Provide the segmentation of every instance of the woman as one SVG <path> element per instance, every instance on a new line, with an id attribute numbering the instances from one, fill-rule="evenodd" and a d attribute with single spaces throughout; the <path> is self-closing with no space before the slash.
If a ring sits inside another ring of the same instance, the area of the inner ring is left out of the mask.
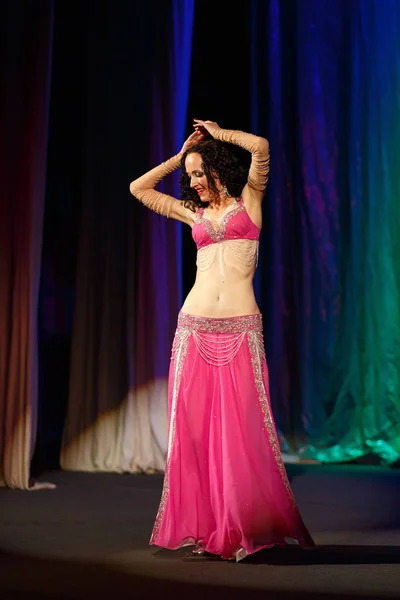
<path id="1" fill-rule="evenodd" d="M 261 205 L 269 170 L 269 146 L 267 140 L 247 133 L 221 129 L 215 122 L 194 120 L 194 131 L 184 144 L 180 153 L 131 183 L 130 192 L 150 209 L 189 225 L 198 250 L 196 280 L 182 307 L 173 344 L 169 380 L 169 441 L 162 497 L 150 543 L 171 549 L 193 544 L 196 555 L 207 552 L 238 561 L 259 550 L 294 539 L 302 546 L 314 546 L 313 541 L 300 516 L 283 464 L 269 400 L 268 377 L 262 334 L 262 318 L 253 293 L 253 278 L 258 258 L 258 242 L 262 224 Z M 181 167 L 181 201 L 155 190 L 157 183 L 177 167 Z M 251 169 L 243 170 L 229 144 L 240 146 L 251 153 Z"/>

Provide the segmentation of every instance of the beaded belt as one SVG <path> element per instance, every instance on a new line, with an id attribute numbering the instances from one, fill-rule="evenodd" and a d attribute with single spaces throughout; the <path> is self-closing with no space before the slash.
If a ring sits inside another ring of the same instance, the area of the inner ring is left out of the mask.
<path id="1" fill-rule="evenodd" d="M 199 332 L 206 333 L 237 334 L 244 333 L 248 331 L 255 331 L 262 332 L 262 314 L 254 314 L 239 316 L 220 318 L 213 318 L 188 314 L 181 311 L 178 317 L 178 329 L 186 329 Z"/>

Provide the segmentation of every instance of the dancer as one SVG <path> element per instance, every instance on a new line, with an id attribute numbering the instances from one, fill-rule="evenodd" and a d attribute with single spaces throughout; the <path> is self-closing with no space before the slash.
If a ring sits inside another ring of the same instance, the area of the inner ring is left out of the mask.
<path id="1" fill-rule="evenodd" d="M 129 190 L 144 205 L 162 215 L 176 219 L 190 226 L 197 249 L 197 269 L 196 280 L 178 316 L 178 325 L 173 343 L 169 379 L 169 437 L 163 492 L 150 543 L 170 550 L 193 544 L 195 555 L 207 552 L 238 561 L 262 549 L 294 539 L 302 546 L 314 546 L 313 541 L 300 515 L 283 463 L 270 404 L 268 374 L 262 331 L 262 317 L 254 296 L 253 279 L 257 263 L 259 239 L 262 223 L 261 205 L 269 174 L 269 146 L 267 140 L 245 132 L 222 129 L 214 121 L 193 120 L 194 130 L 178 154 L 132 182 Z M 181 201 L 155 190 L 157 183 L 180 166 Z M 245 169 L 232 150 L 232 144 L 251 152 L 250 168 Z"/>

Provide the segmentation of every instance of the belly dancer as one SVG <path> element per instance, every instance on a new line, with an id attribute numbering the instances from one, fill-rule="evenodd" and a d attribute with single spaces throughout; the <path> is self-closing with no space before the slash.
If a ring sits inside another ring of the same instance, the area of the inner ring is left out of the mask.
<path id="1" fill-rule="evenodd" d="M 131 193 L 147 207 L 166 217 L 176 219 L 191 227 L 193 239 L 197 247 L 197 270 L 195 282 L 180 311 L 172 349 L 169 377 L 169 438 L 162 496 L 150 543 L 168 549 L 192 545 L 194 554 L 210 553 L 238 561 L 262 549 L 294 540 L 301 546 L 313 546 L 314 542 L 301 517 L 283 463 L 270 403 L 268 373 L 263 340 L 262 317 L 254 296 L 253 279 L 257 264 L 259 240 L 262 224 L 262 201 L 269 173 L 269 145 L 266 139 L 245 132 L 223 129 L 211 121 L 194 120 L 194 131 L 185 142 L 180 153 L 136 179 L 130 186 Z M 162 179 L 180 167 L 181 201 L 154 189 Z M 236 145 L 251 153 L 250 169 L 243 167 L 231 146 Z"/>

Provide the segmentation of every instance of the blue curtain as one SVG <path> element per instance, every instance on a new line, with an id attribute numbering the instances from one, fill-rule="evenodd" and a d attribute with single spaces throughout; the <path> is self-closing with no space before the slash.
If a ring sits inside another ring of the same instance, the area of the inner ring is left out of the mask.
<path id="1" fill-rule="evenodd" d="M 61 465 L 65 470 L 147 471 L 163 469 L 167 432 L 167 382 L 172 341 L 182 294 L 181 273 L 180 226 L 149 211 L 129 194 L 129 183 L 139 175 L 179 151 L 185 136 L 194 9 L 194 1 L 171 0 L 156 3 L 116 3 L 110 20 L 109 10 L 93 1 L 86 5 L 87 15 L 82 27 L 85 37 L 83 46 L 84 66 L 82 95 L 84 99 L 82 170 L 82 216 L 80 226 L 68 405 L 61 450 Z M 176 176 L 163 182 L 168 193 L 178 194 Z"/>
<path id="2" fill-rule="evenodd" d="M 400 258 L 398 236 L 400 221 L 400 178 L 397 163 L 400 144 L 400 4 L 394 0 L 313 0 L 253 2 L 250 11 L 252 55 L 251 66 L 252 124 L 255 131 L 269 138 L 271 149 L 271 178 L 265 205 L 265 225 L 256 291 L 265 316 L 267 353 L 270 369 L 272 402 L 283 446 L 310 457 L 329 462 L 353 459 L 371 453 L 378 455 L 383 462 L 394 462 L 400 454 L 399 420 L 400 412 Z"/>
<path id="3" fill-rule="evenodd" d="M 146 371 L 145 380 L 167 376 L 169 367 L 171 342 L 173 337 L 177 319 L 177 314 L 182 303 L 182 228 L 180 223 L 167 219 L 143 208 L 143 225 L 141 238 L 139 287 L 148 291 L 141 294 L 141 303 L 138 307 L 138 334 L 142 339 L 139 355 L 143 357 L 153 357 L 150 363 L 147 358 L 142 362 L 137 355 L 139 372 Z M 190 73 L 194 11 L 194 0 L 173 0 L 166 4 L 165 25 L 164 29 L 166 33 L 163 50 L 155 56 L 151 79 L 152 93 L 152 111 L 148 134 L 150 142 L 149 157 L 146 169 L 147 170 L 179 152 L 186 136 L 187 110 L 190 85 Z M 179 169 L 168 178 L 160 183 L 159 189 L 179 198 Z M 143 377 L 138 373 L 140 386 L 143 382 Z"/>

